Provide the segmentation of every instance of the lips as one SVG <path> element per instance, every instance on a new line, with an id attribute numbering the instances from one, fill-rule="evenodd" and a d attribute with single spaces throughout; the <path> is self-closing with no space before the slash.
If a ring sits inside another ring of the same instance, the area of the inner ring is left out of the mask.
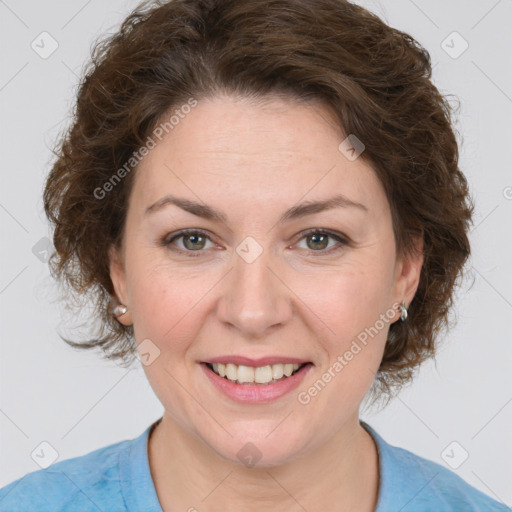
<path id="1" fill-rule="evenodd" d="M 221 363 L 209 363 L 203 362 L 199 365 L 208 381 L 222 394 L 233 401 L 244 404 L 260 404 L 269 403 L 279 399 L 289 394 L 298 387 L 308 373 L 315 366 L 310 362 L 299 365 L 299 363 L 274 363 L 283 367 L 288 364 L 293 367 L 294 364 L 300 366 L 288 377 L 284 376 L 281 378 L 259 383 L 253 382 L 239 382 L 237 372 L 237 380 L 233 381 L 221 376 L 213 370 L 213 364 L 217 364 L 217 372 Z M 247 370 L 252 370 L 254 375 L 258 368 L 265 368 L 263 367 L 247 366 L 243 373 Z M 235 366 L 234 363 L 226 363 L 226 367 L 231 365 Z M 278 358 L 282 361 L 289 358 Z M 266 377 L 267 379 L 271 376 L 267 373 Z M 239 368 L 245 365 L 238 365 Z M 275 365 L 265 365 L 273 367 Z M 252 360 L 253 365 L 255 360 Z M 235 358 L 228 358 L 232 360 Z"/>

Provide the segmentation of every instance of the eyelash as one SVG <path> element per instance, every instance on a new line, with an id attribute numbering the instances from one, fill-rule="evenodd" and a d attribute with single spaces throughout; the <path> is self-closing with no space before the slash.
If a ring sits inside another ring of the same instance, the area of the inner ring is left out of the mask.
<path id="1" fill-rule="evenodd" d="M 329 230 L 313 228 L 300 233 L 299 241 L 311 234 L 327 235 L 337 241 L 341 244 L 326 250 L 321 250 L 315 251 L 306 249 L 307 253 L 318 255 L 327 255 L 340 250 L 349 244 L 348 240 L 338 233 Z M 206 232 L 198 229 L 185 229 L 171 235 L 166 236 L 161 242 L 163 246 L 170 248 L 171 245 L 174 241 L 187 235 L 199 235 L 204 237 L 209 241 L 213 242 Z M 172 251 L 182 253 L 189 257 L 199 257 L 204 250 L 200 250 L 194 251 L 171 248 Z"/>

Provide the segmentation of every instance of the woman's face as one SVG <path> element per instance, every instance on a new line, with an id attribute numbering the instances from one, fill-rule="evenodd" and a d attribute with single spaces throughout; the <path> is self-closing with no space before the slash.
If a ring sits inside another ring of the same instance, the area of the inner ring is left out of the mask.
<path id="1" fill-rule="evenodd" d="M 369 164 L 339 146 L 345 138 L 326 109 L 318 105 L 308 106 L 273 97 L 264 105 L 224 96 L 198 102 L 150 151 L 137 168 L 127 216 L 122 258 L 112 252 L 111 273 L 118 299 L 130 309 L 119 321 L 133 325 L 148 380 L 165 409 L 164 421 L 173 421 L 183 432 L 201 440 L 216 453 L 235 462 L 252 456 L 262 464 L 279 464 L 314 451 L 339 434 L 352 432 L 358 421 L 358 409 L 379 367 L 389 326 L 400 317 L 396 306 L 404 299 L 409 305 L 417 288 L 421 259 L 397 261 L 390 209 L 382 186 Z M 298 372 L 269 385 L 264 383 L 291 368 L 278 363 L 302 365 Z M 228 372 L 227 378 L 217 375 L 205 364 L 215 362 L 219 373 Z M 171 195 L 182 202 L 182 207 L 162 199 Z M 185 228 L 194 233 L 178 235 Z M 237 383 L 256 379 L 259 383 Z"/>

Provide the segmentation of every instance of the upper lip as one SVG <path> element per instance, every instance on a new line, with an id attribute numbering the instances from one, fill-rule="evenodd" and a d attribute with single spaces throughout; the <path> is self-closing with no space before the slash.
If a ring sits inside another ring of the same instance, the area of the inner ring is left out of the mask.
<path id="1" fill-rule="evenodd" d="M 259 367 L 281 363 L 301 364 L 309 363 L 310 361 L 304 359 L 282 356 L 270 356 L 254 359 L 243 356 L 233 355 L 227 355 L 206 359 L 203 363 L 231 363 L 237 365 L 242 365 L 252 367 Z"/>

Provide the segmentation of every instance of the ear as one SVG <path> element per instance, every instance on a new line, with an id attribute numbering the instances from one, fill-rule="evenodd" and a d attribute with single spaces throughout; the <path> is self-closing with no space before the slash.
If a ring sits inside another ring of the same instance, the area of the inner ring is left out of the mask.
<path id="1" fill-rule="evenodd" d="M 408 308 L 416 293 L 420 280 L 421 271 L 424 259 L 423 250 L 423 232 L 414 238 L 414 249 L 412 253 L 397 260 L 395 272 L 394 303 L 401 304 L 403 300 Z M 396 321 L 401 317 L 398 311 Z"/>
<path id="2" fill-rule="evenodd" d="M 109 258 L 109 264 L 110 276 L 116 296 L 113 300 L 117 300 L 119 304 L 125 305 L 129 310 L 124 314 L 116 317 L 117 320 L 124 325 L 128 326 L 132 324 L 132 316 L 130 310 L 130 306 L 128 298 L 126 271 L 122 255 L 118 247 L 111 245 L 108 252 Z"/>

